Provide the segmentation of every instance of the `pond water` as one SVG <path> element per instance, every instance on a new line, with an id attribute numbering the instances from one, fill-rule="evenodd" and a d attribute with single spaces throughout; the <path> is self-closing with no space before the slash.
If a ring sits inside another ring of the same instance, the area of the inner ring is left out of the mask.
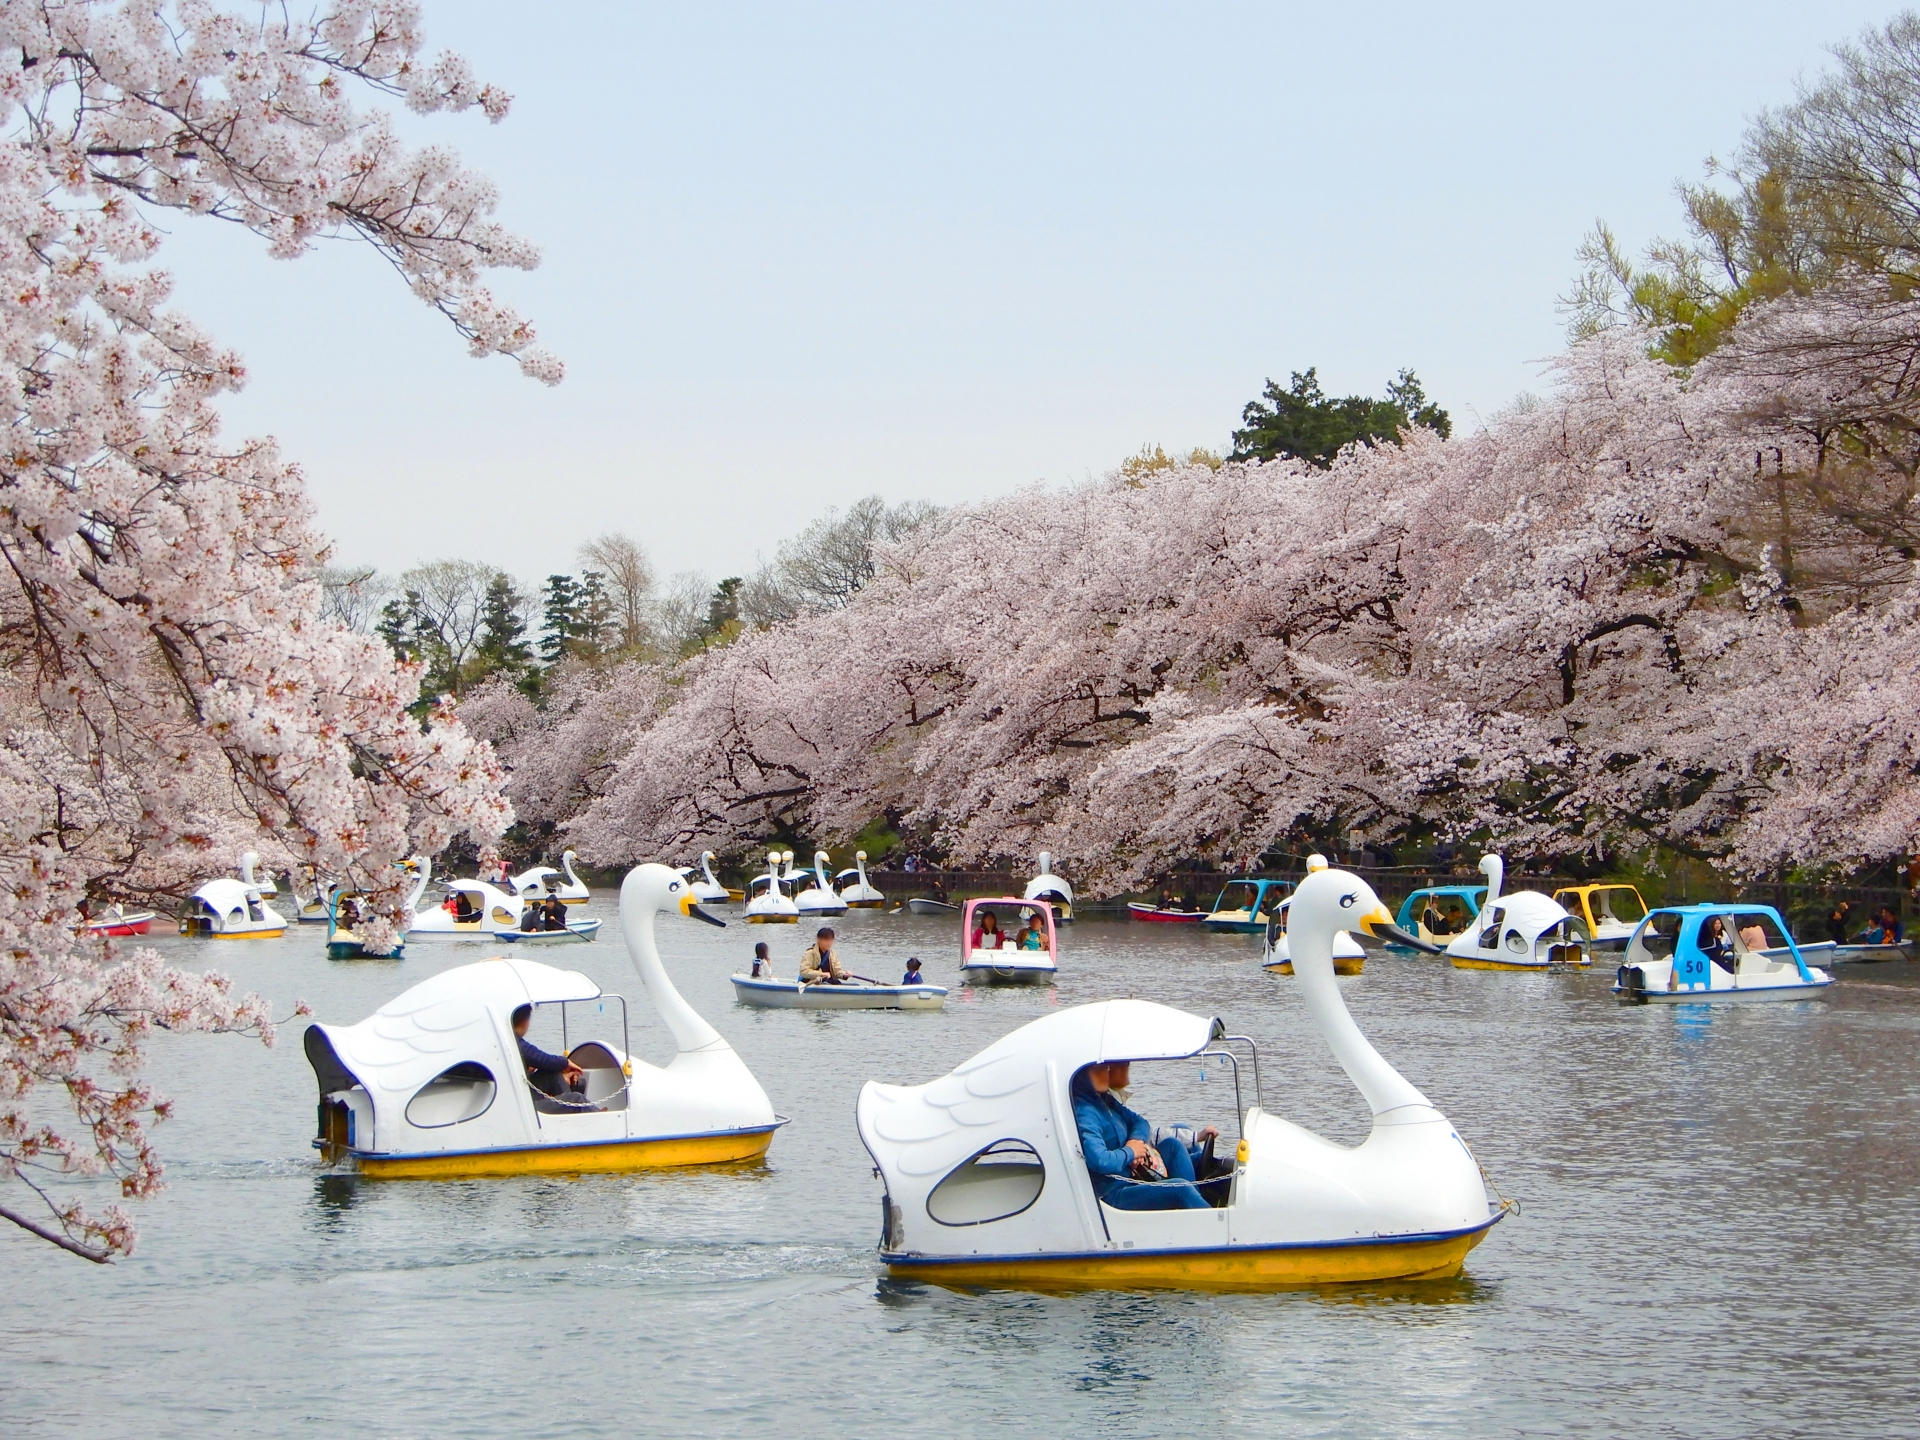
<path id="1" fill-rule="evenodd" d="M 785 1436 L 1271 1434 L 1337 1436 L 1920 1434 L 1920 964 L 1855 968 L 1820 1002 L 1623 1009 L 1605 993 L 1611 970 L 1560 976 L 1460 972 L 1430 960 L 1377 957 L 1342 988 L 1363 1030 L 1447 1114 L 1521 1213 L 1498 1225 L 1455 1280 L 1264 1295 L 958 1293 L 885 1280 L 876 1259 L 880 1191 L 852 1123 L 862 1081 L 923 1082 L 1051 1007 L 1132 994 L 1219 1016 L 1260 1042 L 1268 1107 L 1351 1143 L 1366 1133 L 1363 1105 L 1310 1026 L 1290 981 L 1261 973 L 1254 939 L 1090 919 L 1066 929 L 1057 989 L 960 992 L 941 1014 L 814 1014 L 736 1009 L 727 977 L 758 938 L 772 939 L 787 974 L 803 941 L 793 927 L 714 929 L 662 918 L 662 948 L 683 991 L 745 1057 L 790 1123 L 759 1167 L 574 1179 L 378 1182 L 322 1173 L 311 1150 L 316 1090 L 293 1024 L 273 1050 L 229 1037 L 160 1037 L 151 1076 L 179 1110 L 158 1132 L 170 1188 L 138 1209 L 142 1238 L 134 1258 L 95 1268 L 14 1234 L 0 1235 L 8 1301 L 0 1314 L 0 1390 L 8 1435 L 733 1435 L 773 1425 Z M 414 945 L 402 962 L 328 962 L 317 926 L 270 943 L 157 942 L 176 964 L 219 967 L 286 1008 L 304 997 L 323 1021 L 352 1023 L 427 974 L 490 954 L 479 944 Z M 841 922 L 845 960 L 862 974 L 896 973 L 909 952 L 949 984 L 958 962 L 955 922 L 867 912 Z M 629 967 L 608 892 L 587 909 L 610 919 L 598 943 L 540 953 L 631 997 L 636 1052 L 663 1060 L 670 1048 Z M 1157 1118 L 1231 1118 L 1231 1092 L 1182 1065 L 1135 1069 L 1135 1105 Z"/>

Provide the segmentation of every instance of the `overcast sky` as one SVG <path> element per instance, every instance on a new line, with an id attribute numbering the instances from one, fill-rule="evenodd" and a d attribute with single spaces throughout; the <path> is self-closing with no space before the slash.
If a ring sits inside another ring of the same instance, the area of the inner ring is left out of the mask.
<path id="1" fill-rule="evenodd" d="M 1405 365 L 1466 425 L 1542 384 L 1537 364 L 1563 343 L 1554 297 L 1568 288 L 1581 235 L 1603 215 L 1633 247 L 1680 228 L 1673 184 L 1734 145 L 1746 118 L 1822 68 L 1825 48 L 1894 12 L 1852 2 L 1528 5 L 691 5 L 427 0 L 432 48 L 456 48 L 516 98 L 507 123 L 439 117 L 416 127 L 499 180 L 503 220 L 544 247 L 543 268 L 494 280 L 569 365 L 557 390 L 523 379 L 507 360 L 480 361 L 367 250 L 339 243 L 288 264 L 217 225 L 174 218 L 166 251 L 183 308 L 246 356 L 253 381 L 227 408 L 232 434 L 273 433 L 303 466 L 341 559 L 389 569 L 448 555 L 489 561 L 531 581 L 573 565 L 581 540 L 617 528 L 644 541 L 662 572 L 738 573 L 815 515 L 868 494 L 956 502 L 1102 473 L 1145 442 L 1220 447 L 1265 378 L 1316 365 L 1330 393 L 1377 392 Z"/>

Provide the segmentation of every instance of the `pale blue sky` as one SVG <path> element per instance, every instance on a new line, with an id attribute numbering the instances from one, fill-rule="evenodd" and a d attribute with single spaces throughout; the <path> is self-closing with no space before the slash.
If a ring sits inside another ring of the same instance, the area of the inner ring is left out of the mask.
<path id="1" fill-rule="evenodd" d="M 516 99 L 506 124 L 440 118 L 422 127 L 499 180 L 503 219 L 544 246 L 544 267 L 495 282 L 570 366 L 554 391 L 520 377 L 509 361 L 480 362 L 367 251 L 339 244 L 289 265 L 214 225 L 181 221 L 166 252 L 184 308 L 245 355 L 254 379 L 228 410 L 234 434 L 274 433 L 303 465 L 341 558 L 387 568 L 451 554 L 495 563 L 530 581 L 569 567 L 581 539 L 622 528 L 646 542 L 660 569 L 737 573 L 818 512 L 869 493 L 955 502 L 1103 472 L 1143 443 L 1220 446 L 1265 378 L 1316 364 L 1330 392 L 1377 391 L 1405 365 L 1466 425 L 1540 384 L 1537 362 L 1562 344 L 1554 297 L 1568 287 L 1581 234 L 1602 215 L 1634 246 L 1679 228 L 1673 183 L 1735 143 L 1745 118 L 1821 68 L 1825 47 L 1893 14 L 1886 5 L 1751 3 L 1555 5 L 854 5 L 782 7 L 428 0 L 431 42 L 462 51 Z"/>

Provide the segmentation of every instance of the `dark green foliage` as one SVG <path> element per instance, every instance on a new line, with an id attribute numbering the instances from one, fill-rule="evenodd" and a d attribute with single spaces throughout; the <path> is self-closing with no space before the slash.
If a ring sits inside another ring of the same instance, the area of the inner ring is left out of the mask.
<path id="1" fill-rule="evenodd" d="M 1321 390 L 1315 367 L 1292 374 L 1290 388 L 1283 390 L 1269 378 L 1262 398 L 1248 403 L 1243 412 L 1244 428 L 1234 431 L 1231 460 L 1295 457 L 1327 469 L 1342 448 L 1357 441 L 1373 444 L 1383 441 L 1397 442 L 1401 432 L 1419 425 L 1448 437 L 1452 429 L 1449 415 L 1427 399 L 1413 371 L 1402 370 L 1383 399 L 1354 396 L 1331 400 Z"/>
<path id="2" fill-rule="evenodd" d="M 526 625 L 520 613 L 524 602 L 510 578 L 502 574 L 489 581 L 482 609 L 482 629 L 475 656 L 479 677 L 505 671 L 516 677 L 524 673 L 532 663 L 532 649 L 525 641 Z"/>

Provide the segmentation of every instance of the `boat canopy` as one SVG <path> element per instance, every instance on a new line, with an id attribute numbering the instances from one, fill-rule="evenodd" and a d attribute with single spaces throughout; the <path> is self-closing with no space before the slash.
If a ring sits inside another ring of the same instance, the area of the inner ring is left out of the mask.
<path id="1" fill-rule="evenodd" d="M 1476 918 L 1487 893 L 1487 885 L 1467 885 L 1429 887 L 1416 890 L 1407 896 L 1399 908 L 1395 923 L 1402 929 L 1412 931 L 1420 913 L 1429 901 L 1457 900 L 1463 904 L 1469 919 Z"/>
<path id="2" fill-rule="evenodd" d="M 257 923 L 265 918 L 262 893 L 259 889 L 240 880 L 228 877 L 208 881 L 196 890 L 193 897 L 209 913 L 219 917 L 224 921 L 250 919 Z"/>
<path id="3" fill-rule="evenodd" d="M 310 1025 L 306 1050 L 325 1091 L 361 1085 L 374 1103 L 376 1125 L 384 1128 L 422 1087 L 458 1064 L 478 1063 L 496 1078 L 523 1073 L 512 1048 L 511 1013 L 520 1005 L 598 999 L 602 989 L 582 973 L 508 957 L 448 969 L 403 992 L 364 1021 L 352 1026 Z M 351 1079 L 347 1085 L 336 1084 L 342 1072 Z"/>

